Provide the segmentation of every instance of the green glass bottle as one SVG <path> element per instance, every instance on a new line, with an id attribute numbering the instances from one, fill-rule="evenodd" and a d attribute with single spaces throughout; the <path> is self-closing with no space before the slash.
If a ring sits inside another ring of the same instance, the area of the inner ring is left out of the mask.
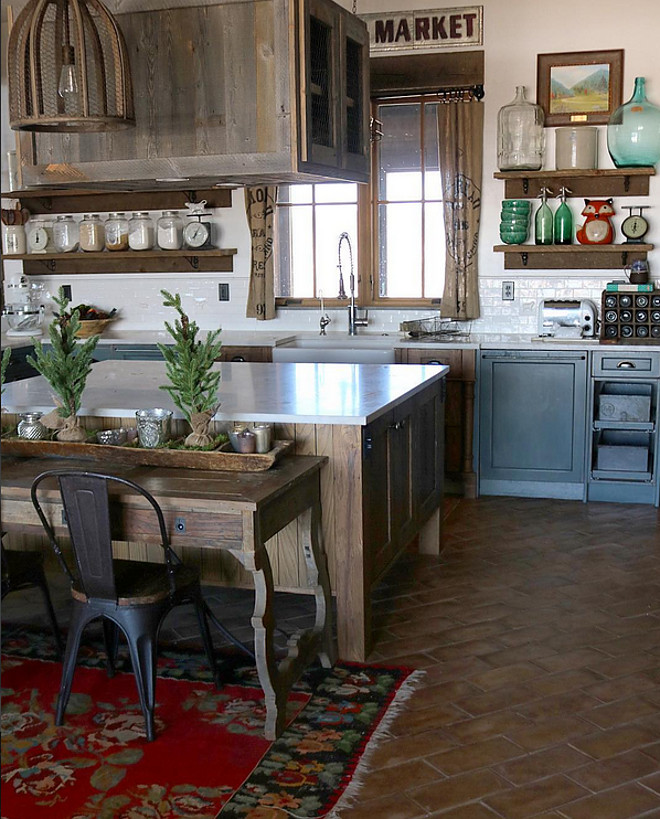
<path id="1" fill-rule="evenodd" d="M 558 198 L 562 201 L 554 215 L 554 244 L 572 244 L 573 238 L 573 218 L 571 210 L 566 201 L 567 195 L 572 192 L 562 185 Z"/>
<path id="2" fill-rule="evenodd" d="M 553 244 L 553 213 L 547 203 L 547 195 L 553 192 L 549 189 L 542 186 L 540 197 L 542 201 L 535 215 L 535 244 L 540 245 L 549 245 Z"/>

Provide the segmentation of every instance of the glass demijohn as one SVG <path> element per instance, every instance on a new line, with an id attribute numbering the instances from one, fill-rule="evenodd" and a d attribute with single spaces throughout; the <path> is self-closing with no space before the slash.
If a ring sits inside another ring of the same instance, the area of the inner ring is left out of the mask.
<path id="1" fill-rule="evenodd" d="M 654 166 L 660 159 L 660 108 L 646 100 L 645 77 L 636 77 L 633 95 L 629 101 L 615 110 L 608 122 L 607 131 L 607 144 L 610 155 L 616 167 L 629 167 Z"/>
<path id="2" fill-rule="evenodd" d="M 515 99 L 509 104 L 502 107 L 498 114 L 498 166 L 501 171 L 525 169 L 532 170 L 540 170 L 543 164 L 544 138 L 544 115 L 542 107 L 526 100 L 524 86 L 517 86 Z"/>

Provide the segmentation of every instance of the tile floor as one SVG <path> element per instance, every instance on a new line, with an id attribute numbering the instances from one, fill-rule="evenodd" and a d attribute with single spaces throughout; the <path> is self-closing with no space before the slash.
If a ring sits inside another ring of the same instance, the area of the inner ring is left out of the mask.
<path id="1" fill-rule="evenodd" d="M 370 661 L 394 662 L 426 670 L 424 680 L 370 760 L 370 770 L 353 808 L 344 811 L 343 819 L 414 819 L 438 816 L 454 819 L 526 819 L 627 819 L 660 816 L 660 516 L 658 510 L 644 506 L 483 497 L 473 501 L 450 499 L 446 502 L 445 548 L 439 560 L 410 553 L 402 558 L 375 593 L 376 643 Z M 213 607 L 223 606 L 224 620 L 241 638 L 250 639 L 245 623 L 252 595 L 240 590 L 208 591 Z M 302 596 L 278 595 L 279 623 L 286 632 L 310 622 L 311 602 Z M 3 621 L 27 617 L 40 621 L 40 606 L 25 593 L 9 596 L 3 604 Z M 187 643 L 195 640 L 196 627 L 190 616 L 169 615 L 162 638 Z M 54 595 L 65 623 L 63 583 L 53 575 Z"/>

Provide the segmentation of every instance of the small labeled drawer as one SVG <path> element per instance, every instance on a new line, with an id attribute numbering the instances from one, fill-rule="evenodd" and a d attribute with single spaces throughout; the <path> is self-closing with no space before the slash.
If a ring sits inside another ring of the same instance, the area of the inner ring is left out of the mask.
<path id="1" fill-rule="evenodd" d="M 660 376 L 660 352 L 639 353 L 635 352 L 613 352 L 595 351 L 593 355 L 593 376 L 600 376 L 604 375 L 610 377 L 616 376 L 621 378 L 654 377 Z"/>

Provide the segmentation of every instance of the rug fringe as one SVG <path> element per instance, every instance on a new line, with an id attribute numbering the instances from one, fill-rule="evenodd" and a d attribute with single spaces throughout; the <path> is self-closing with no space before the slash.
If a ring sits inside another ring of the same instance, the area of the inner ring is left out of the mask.
<path id="1" fill-rule="evenodd" d="M 377 728 L 371 736 L 356 768 L 349 784 L 331 811 L 324 815 L 326 819 L 340 819 L 343 811 L 354 806 L 357 795 L 364 783 L 364 778 L 368 771 L 370 758 L 383 740 L 393 738 L 389 730 L 393 722 L 403 709 L 403 707 L 419 686 L 427 672 L 420 670 L 414 670 L 406 679 L 397 692 Z"/>

